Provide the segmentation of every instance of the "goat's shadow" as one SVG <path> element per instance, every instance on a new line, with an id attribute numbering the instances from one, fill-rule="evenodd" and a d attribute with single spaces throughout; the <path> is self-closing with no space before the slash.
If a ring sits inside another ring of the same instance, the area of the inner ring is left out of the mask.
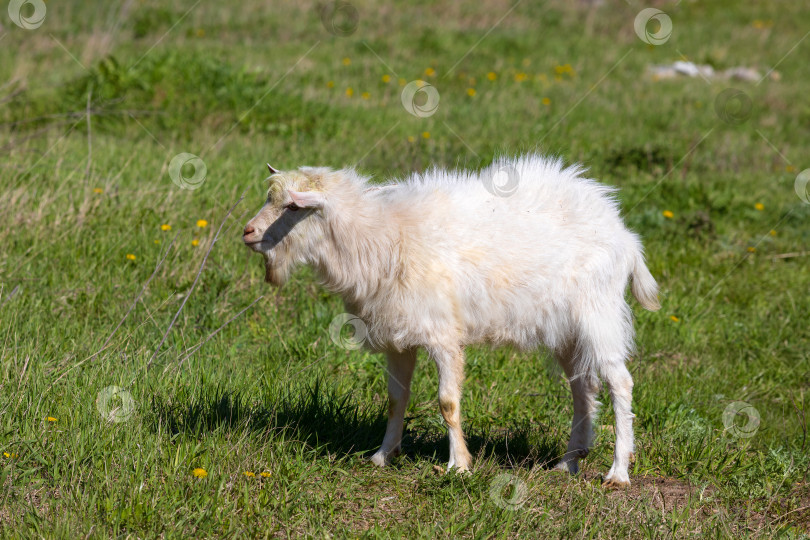
<path id="1" fill-rule="evenodd" d="M 217 431 L 248 431 L 268 435 L 283 433 L 307 444 L 318 454 L 356 455 L 369 456 L 379 447 L 386 427 L 386 415 L 383 406 L 363 406 L 351 393 L 343 394 L 316 381 L 312 384 L 278 393 L 269 392 L 260 400 L 249 400 L 245 395 L 216 388 L 197 395 L 179 395 L 172 398 L 154 397 L 152 404 L 152 426 L 155 432 L 166 431 L 173 435 L 182 434 L 197 436 Z M 557 436 L 542 427 L 528 425 L 492 428 L 473 425 L 465 426 L 469 450 L 475 456 L 491 458 L 501 466 L 521 468 L 550 467 L 564 450 Z M 423 459 L 437 463 L 447 462 L 449 453 L 446 431 L 434 418 L 427 421 L 406 417 L 406 423 L 415 424 L 413 429 L 405 429 L 402 445 L 403 455 L 413 459 Z"/>

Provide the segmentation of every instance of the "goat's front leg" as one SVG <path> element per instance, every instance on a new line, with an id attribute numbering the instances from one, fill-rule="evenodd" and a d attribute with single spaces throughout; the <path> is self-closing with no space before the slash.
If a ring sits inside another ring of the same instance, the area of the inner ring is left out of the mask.
<path id="1" fill-rule="evenodd" d="M 439 390 L 439 404 L 441 413 L 448 427 L 449 441 L 449 458 L 448 469 L 456 468 L 460 471 L 467 471 L 471 463 L 471 457 L 466 445 L 461 425 L 460 401 L 464 376 L 464 354 L 462 349 L 442 349 L 429 350 L 438 368 Z"/>
<path id="2" fill-rule="evenodd" d="M 387 355 L 388 387 L 389 396 L 387 429 L 380 449 L 371 457 L 371 461 L 378 466 L 384 466 L 391 455 L 398 455 L 401 450 L 401 440 L 405 413 L 409 400 L 412 377 L 416 361 L 416 349 L 404 351 L 400 353 L 390 351 Z"/>

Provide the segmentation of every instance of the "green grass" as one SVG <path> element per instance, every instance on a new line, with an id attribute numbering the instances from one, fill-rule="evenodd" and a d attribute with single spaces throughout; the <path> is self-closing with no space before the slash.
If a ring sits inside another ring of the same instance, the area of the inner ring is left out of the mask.
<path id="1" fill-rule="evenodd" d="M 48 3 L 45 23 L 37 30 L 21 30 L 2 14 L 0 82 L 0 449 L 0 522 L 2 537 L 310 536 L 619 537 L 703 536 L 800 537 L 810 532 L 807 421 L 810 375 L 808 313 L 810 209 L 793 191 L 810 135 L 807 99 L 810 7 L 798 2 L 662 3 L 673 22 L 673 36 L 662 46 L 645 45 L 633 32 L 633 20 L 642 7 L 615 0 L 596 6 L 555 1 L 511 4 L 495 0 L 463 6 L 399 1 L 392 7 L 357 1 L 357 31 L 344 38 L 327 33 L 313 4 L 189 2 L 175 7 L 148 0 L 122 6 L 98 2 Z M 567 382 L 546 354 L 477 348 L 469 351 L 462 412 L 476 466 L 472 476 L 434 473 L 449 456 L 437 402 L 435 368 L 421 355 L 406 420 L 404 455 L 382 471 L 363 461 L 382 440 L 387 396 L 382 359 L 363 351 L 345 351 L 329 340 L 329 323 L 345 309 L 304 268 L 279 292 L 263 284 L 263 264 L 240 244 L 239 230 L 262 203 L 266 160 L 279 168 L 356 165 L 381 180 L 436 165 L 480 168 L 496 155 L 537 149 L 586 164 L 592 176 L 619 188 L 625 219 L 644 239 L 650 268 L 660 283 L 663 310 L 651 314 L 635 306 L 638 350 L 629 366 L 634 376 L 637 448 L 629 492 L 605 492 L 599 481 L 612 462 L 612 413 L 607 405 L 597 425 L 597 443 L 576 478 L 548 470 L 566 444 L 572 409 Z M 650 79 L 645 67 L 683 57 L 721 69 L 742 65 L 779 73 L 760 82 Z M 400 83 L 422 78 L 434 85 L 442 97 L 436 115 L 419 119 L 403 110 Z M 199 155 L 209 171 L 200 190 L 181 190 L 169 179 L 168 164 L 180 151 Z M 725 407 L 740 401 L 752 404 L 762 419 L 754 437 L 738 437 L 722 423 Z M 111 422 L 98 411 L 98 395 L 111 385 L 127 388 L 136 408 L 120 422 Z M 716 97 L 729 86 L 745 91 L 753 107 L 739 124 L 721 120 Z M 518 477 L 528 496 L 517 509 L 497 502 L 521 491 L 496 488 L 503 473 Z M 185 298 L 189 297 L 161 348 L 157 347 Z"/>

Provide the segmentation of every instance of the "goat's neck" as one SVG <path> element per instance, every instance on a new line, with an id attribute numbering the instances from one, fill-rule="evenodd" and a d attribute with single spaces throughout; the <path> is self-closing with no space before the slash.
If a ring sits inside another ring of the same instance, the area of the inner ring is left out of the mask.
<path id="1" fill-rule="evenodd" d="M 382 208 L 364 207 L 360 212 L 350 216 L 341 216 L 331 219 L 327 226 L 323 253 L 316 265 L 318 272 L 326 287 L 334 292 L 339 294 L 349 303 L 360 304 L 380 291 L 388 289 L 398 274 L 401 265 L 399 249 L 399 230 Z"/>

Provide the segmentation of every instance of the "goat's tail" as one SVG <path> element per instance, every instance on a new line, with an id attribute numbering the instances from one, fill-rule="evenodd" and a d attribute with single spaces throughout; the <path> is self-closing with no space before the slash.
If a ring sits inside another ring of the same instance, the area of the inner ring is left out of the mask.
<path id="1" fill-rule="evenodd" d="M 651 311 L 656 311 L 661 308 L 658 298 L 658 287 L 656 281 L 647 268 L 642 252 L 639 250 L 636 255 L 633 268 L 631 274 L 632 278 L 631 289 L 633 295 L 644 308 Z"/>

